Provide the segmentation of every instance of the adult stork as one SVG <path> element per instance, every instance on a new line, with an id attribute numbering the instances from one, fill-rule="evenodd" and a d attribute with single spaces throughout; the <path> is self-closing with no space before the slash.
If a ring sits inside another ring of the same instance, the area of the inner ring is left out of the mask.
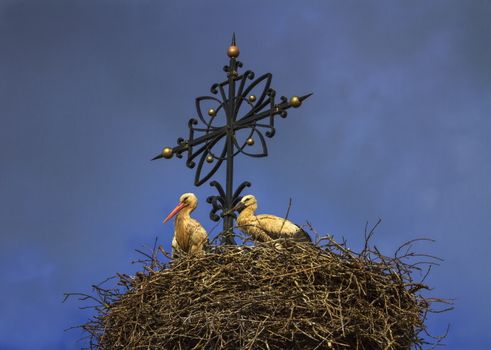
<path id="1" fill-rule="evenodd" d="M 175 222 L 175 229 L 172 243 L 173 253 L 174 257 L 178 252 L 183 252 L 191 254 L 199 254 L 203 253 L 205 245 L 208 243 L 208 234 L 202 225 L 196 220 L 190 217 L 190 213 L 197 207 L 198 199 L 193 193 L 185 193 L 179 198 L 179 203 L 163 221 L 165 223 L 177 215 Z"/>
<path id="2" fill-rule="evenodd" d="M 249 235 L 256 241 L 265 242 L 280 238 L 289 238 L 303 242 L 311 242 L 310 236 L 300 227 L 285 218 L 281 218 L 276 216 L 267 214 L 255 215 L 255 212 L 257 208 L 257 199 L 252 195 L 246 195 L 241 200 L 233 209 L 236 210 L 240 212 L 240 213 L 237 219 L 238 228 L 243 232 Z"/>

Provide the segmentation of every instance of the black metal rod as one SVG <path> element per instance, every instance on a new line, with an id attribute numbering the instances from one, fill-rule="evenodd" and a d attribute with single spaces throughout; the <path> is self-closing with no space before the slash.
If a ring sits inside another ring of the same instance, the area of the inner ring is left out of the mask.
<path id="1" fill-rule="evenodd" d="M 231 212 L 233 200 L 233 174 L 234 142 L 235 132 L 233 125 L 235 122 L 235 78 L 237 74 L 236 71 L 236 59 L 232 57 L 230 60 L 228 81 L 229 80 L 228 88 L 227 129 L 227 144 L 226 177 L 226 196 L 224 212 L 223 232 L 222 243 L 225 244 L 235 244 L 233 229 L 233 219 L 234 221 L 233 213 Z"/>

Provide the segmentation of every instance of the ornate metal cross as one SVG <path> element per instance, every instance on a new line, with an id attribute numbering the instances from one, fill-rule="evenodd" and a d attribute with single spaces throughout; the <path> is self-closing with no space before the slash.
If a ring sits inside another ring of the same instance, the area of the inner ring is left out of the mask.
<path id="1" fill-rule="evenodd" d="M 194 183 L 197 187 L 208 181 L 217 171 L 225 160 L 226 164 L 226 184 L 225 189 L 216 181 L 211 181 L 210 185 L 216 188 L 218 195 L 207 197 L 207 202 L 213 205 L 209 217 L 214 221 L 218 221 L 223 217 L 223 231 L 221 235 L 223 244 L 235 244 L 233 228 L 234 213 L 231 209 L 241 200 L 241 192 L 247 187 L 251 186 L 250 182 L 244 181 L 233 191 L 234 157 L 241 153 L 251 157 L 264 157 L 268 155 L 265 137 L 272 138 L 275 134 L 274 117 L 279 116 L 285 118 L 290 107 L 298 108 L 309 95 L 288 97 L 280 96 L 280 103 L 275 103 L 276 92 L 270 87 L 273 74 L 267 73 L 254 80 L 255 74 L 249 70 L 240 75 L 237 70 L 243 66 L 241 62 L 237 60 L 240 52 L 236 42 L 234 33 L 231 45 L 226 52 L 231 61 L 223 69 L 227 75 L 227 79 L 220 83 L 216 83 L 211 86 L 211 93 L 215 96 L 202 96 L 196 98 L 196 108 L 198 119 L 193 118 L 188 121 L 189 135 L 188 139 L 178 138 L 177 146 L 164 148 L 153 160 L 163 158 L 170 159 L 175 154 L 177 158 L 182 158 L 183 153 L 187 151 L 187 158 L 186 165 L 190 168 L 195 168 L 198 157 Z M 260 152 L 248 151 L 248 148 L 254 145 L 256 139 L 260 141 Z M 244 129 L 248 137 L 240 141 L 237 132 Z M 203 111 L 205 103 L 211 106 L 204 115 Z M 225 124 L 219 122 L 220 117 L 224 117 Z M 256 90 L 260 90 L 258 94 L 252 94 Z M 252 81 L 247 85 L 248 80 Z"/>

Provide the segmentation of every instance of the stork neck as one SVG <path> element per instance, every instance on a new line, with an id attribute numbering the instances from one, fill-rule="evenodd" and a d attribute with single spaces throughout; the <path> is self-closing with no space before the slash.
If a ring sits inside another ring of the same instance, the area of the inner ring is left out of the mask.
<path id="1" fill-rule="evenodd" d="M 246 206 L 248 207 L 244 208 L 240 214 L 240 215 L 245 216 L 254 216 L 256 208 L 255 207 L 251 205 L 252 206 Z"/>
<path id="2" fill-rule="evenodd" d="M 184 207 L 179 213 L 177 216 L 177 218 L 184 219 L 184 218 L 188 218 L 190 217 L 190 213 L 196 208 L 190 207 Z"/>

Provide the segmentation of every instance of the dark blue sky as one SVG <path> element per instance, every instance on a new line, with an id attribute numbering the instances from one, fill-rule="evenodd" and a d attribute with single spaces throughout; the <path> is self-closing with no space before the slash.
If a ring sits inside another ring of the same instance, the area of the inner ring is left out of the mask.
<path id="1" fill-rule="evenodd" d="M 346 237 L 356 249 L 361 243 L 365 223 L 383 219 L 374 242 L 388 255 L 403 241 L 423 236 L 435 239 L 435 244 L 421 244 L 415 249 L 442 257 L 446 261 L 433 271 L 429 281 L 434 287 L 434 295 L 456 299 L 456 310 L 432 319 L 432 330 L 439 334 L 451 323 L 447 349 L 491 349 L 489 330 L 491 322 L 491 232 L 491 136 L 491 3 L 487 1 L 234 1 L 68 1 L 0 0 L 0 350 L 79 349 L 79 331 L 64 333 L 65 328 L 83 322 L 88 314 L 77 309 L 78 303 L 60 304 L 65 291 L 89 291 L 91 285 L 116 272 L 133 272 L 134 249 L 152 242 L 156 235 L 168 249 L 172 236 L 172 225 L 162 225 L 162 219 L 174 207 L 181 192 L 195 191 L 201 201 L 195 215 L 209 229 L 213 228 L 204 199 L 214 191 L 208 186 L 192 187 L 193 173 L 179 160 L 149 162 L 164 145 L 173 145 L 178 136 L 185 136 L 187 119 L 194 115 L 194 97 L 207 94 L 212 83 L 222 80 L 226 49 L 235 30 L 245 67 L 258 73 L 273 72 L 273 86 L 280 95 L 315 93 L 302 107 L 277 122 L 277 135 L 269 143 L 269 158 L 240 160 L 236 164 L 236 181 L 250 180 L 254 184 L 249 192 L 257 195 L 261 212 L 284 214 L 292 197 L 291 219 L 300 224 L 310 221 L 318 231 Z"/>

